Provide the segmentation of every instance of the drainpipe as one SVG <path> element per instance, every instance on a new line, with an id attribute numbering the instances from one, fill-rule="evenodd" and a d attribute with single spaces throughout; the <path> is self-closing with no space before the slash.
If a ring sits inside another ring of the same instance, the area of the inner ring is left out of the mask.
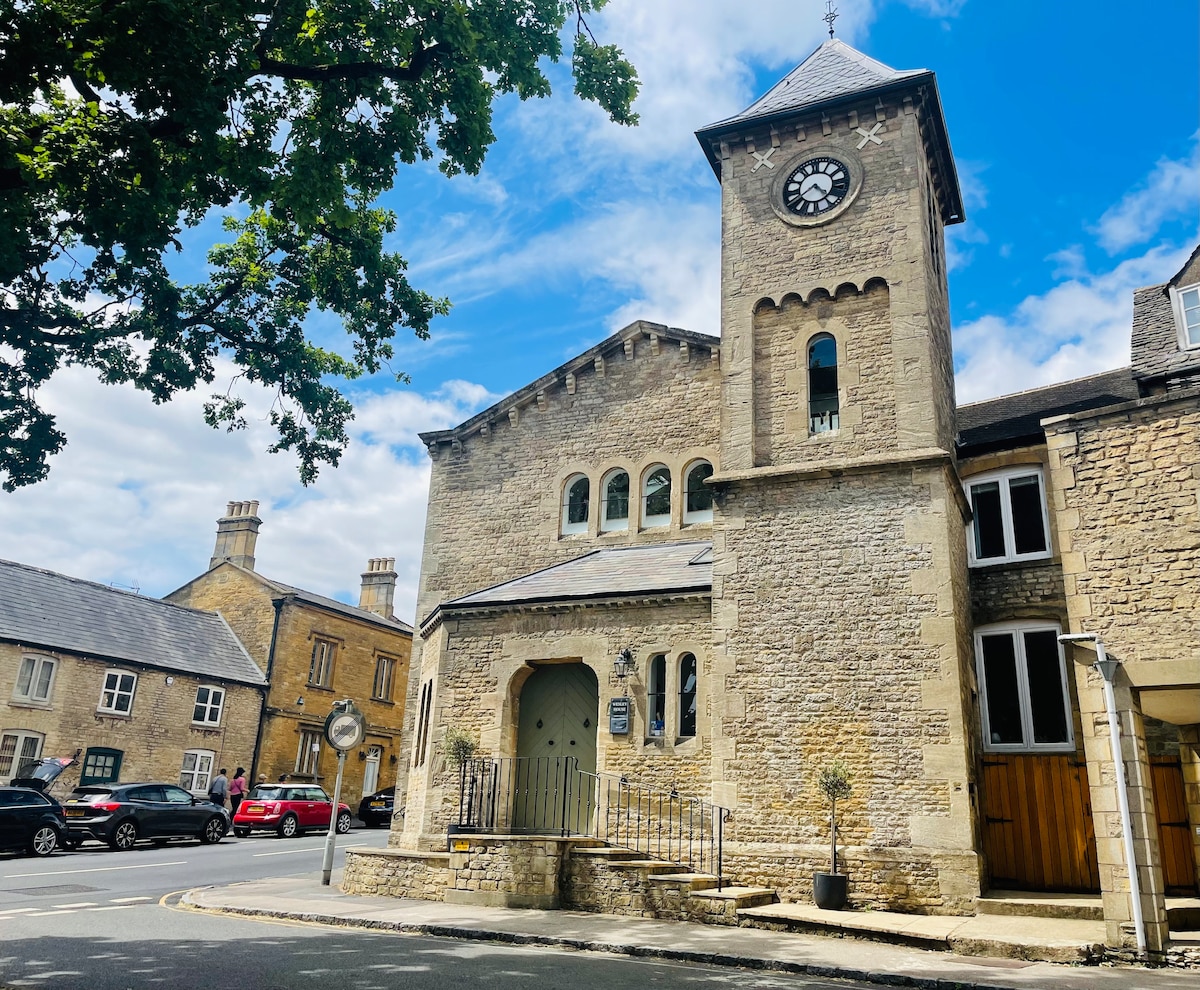
<path id="1" fill-rule="evenodd" d="M 268 698 L 271 686 L 270 682 L 272 676 L 276 650 L 277 639 L 282 610 L 286 597 L 273 599 L 274 615 L 273 626 L 268 653 L 265 677 L 269 684 L 262 690 L 260 717 L 250 775 L 251 787 L 257 783 L 258 766 L 263 739 L 264 730 L 268 711 Z"/>
<path id="2" fill-rule="evenodd" d="M 1140 895 L 1140 884 L 1135 856 L 1132 826 L 1128 794 L 1128 778 L 1121 748 L 1120 728 L 1113 683 L 1119 662 L 1108 658 L 1102 640 L 1095 634 L 1082 633 L 1059 635 L 1059 642 L 1092 642 L 1095 646 L 1097 658 L 1093 665 L 1103 679 L 1105 700 L 1110 733 L 1110 742 L 1113 762 L 1118 773 L 1117 797 L 1122 826 L 1124 850 L 1129 876 L 1132 913 L 1138 952 L 1143 958 L 1146 954 L 1146 935 Z"/>

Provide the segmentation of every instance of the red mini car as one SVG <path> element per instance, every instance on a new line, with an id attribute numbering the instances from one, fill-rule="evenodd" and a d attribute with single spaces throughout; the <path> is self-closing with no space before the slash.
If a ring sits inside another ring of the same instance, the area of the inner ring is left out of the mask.
<path id="1" fill-rule="evenodd" d="M 247 837 L 252 830 L 271 830 L 286 839 L 310 829 L 328 829 L 333 801 L 320 786 L 304 784 L 257 785 L 242 802 L 233 818 L 233 831 L 237 837 Z M 341 834 L 349 832 L 351 827 L 351 811 L 348 805 L 339 802 L 336 829 Z"/>

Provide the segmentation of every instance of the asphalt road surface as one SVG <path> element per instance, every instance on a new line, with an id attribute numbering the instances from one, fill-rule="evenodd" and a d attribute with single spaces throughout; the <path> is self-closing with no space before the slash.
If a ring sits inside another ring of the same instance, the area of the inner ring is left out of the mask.
<path id="1" fill-rule="evenodd" d="M 832 990 L 866 986 L 853 983 L 542 948 L 513 946 L 201 914 L 178 907 L 178 892 L 191 887 L 273 876 L 320 874 L 324 835 L 311 834 L 290 840 L 258 835 L 241 841 L 231 836 L 212 847 L 189 841 L 158 847 L 142 844 L 123 854 L 92 844 L 44 859 L 0 855 L 0 988 L 39 987 L 51 990 L 125 990 L 166 987 L 176 990 L 318 990 L 432 990 L 485 985 L 494 990 L 607 990 L 628 987 L 663 989 L 733 986 L 743 990 Z M 338 838 L 339 851 L 349 845 L 385 846 L 387 831 L 359 830 Z"/>
<path id="2" fill-rule="evenodd" d="M 862 984 L 533 947 L 519 947 L 390 933 L 376 933 L 289 922 L 272 922 L 201 914 L 172 906 L 173 898 L 138 904 L 114 912 L 12 917 L 0 915 L 0 988 L 39 987 L 51 990 L 122 990 L 167 987 L 177 990 L 319 990 L 443 990 L 447 988 L 485 986 L 492 990 L 608 990 L 631 987 L 665 990 L 730 986 L 743 990 L 840 990 L 867 986 Z"/>

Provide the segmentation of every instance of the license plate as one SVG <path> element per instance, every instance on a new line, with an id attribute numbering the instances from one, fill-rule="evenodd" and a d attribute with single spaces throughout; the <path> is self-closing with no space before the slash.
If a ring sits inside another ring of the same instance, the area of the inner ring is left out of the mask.
<path id="1" fill-rule="evenodd" d="M 69 808 L 64 809 L 65 817 L 84 817 L 86 813 L 84 809 L 78 809 Z"/>
<path id="2" fill-rule="evenodd" d="M 264 805 L 259 804 L 257 805 L 252 804 L 247 806 L 245 810 L 247 814 L 260 814 L 264 813 L 265 809 Z"/>
<path id="3" fill-rule="evenodd" d="M 385 807 L 385 802 L 381 800 L 370 802 L 370 808 L 381 808 Z"/>

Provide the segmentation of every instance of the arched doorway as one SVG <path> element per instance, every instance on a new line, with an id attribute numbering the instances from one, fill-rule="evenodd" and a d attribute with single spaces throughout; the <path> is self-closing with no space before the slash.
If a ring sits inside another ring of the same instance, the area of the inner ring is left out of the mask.
<path id="1" fill-rule="evenodd" d="M 514 824 L 523 830 L 585 831 L 592 807 L 590 778 L 582 775 L 595 774 L 597 758 L 598 680 L 592 669 L 582 663 L 540 665 L 525 682 L 520 693 L 517 750 L 519 768 L 515 776 Z"/>

